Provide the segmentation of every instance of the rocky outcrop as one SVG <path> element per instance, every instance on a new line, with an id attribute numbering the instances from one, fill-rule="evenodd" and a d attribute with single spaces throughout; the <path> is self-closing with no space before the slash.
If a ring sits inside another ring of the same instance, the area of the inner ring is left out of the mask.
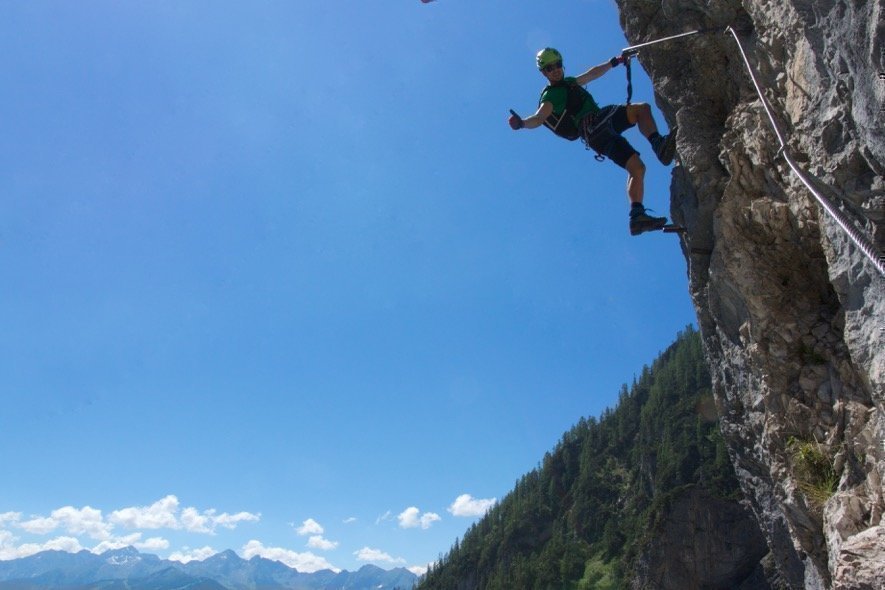
<path id="1" fill-rule="evenodd" d="M 648 544 L 638 559 L 631 586 L 635 590 L 651 588 L 658 590 L 684 590 L 694 588 L 744 588 L 758 590 L 770 588 L 761 570 L 760 562 L 766 553 L 764 540 L 753 517 L 737 503 L 714 497 L 694 487 L 678 496 L 670 505 L 652 532 L 653 542 Z"/>
<path id="2" fill-rule="evenodd" d="M 681 243 L 687 261 L 691 292 L 712 371 L 722 428 L 743 489 L 765 536 L 782 583 L 791 588 L 830 589 L 885 589 L 885 489 L 885 279 L 788 169 L 733 38 L 718 31 L 644 48 L 638 59 L 653 79 L 657 103 L 671 126 L 678 124 L 678 166 L 673 170 L 671 215 L 689 228 Z M 885 230 L 885 79 L 885 0 L 662 0 L 619 0 L 623 28 L 632 44 L 696 29 L 732 25 L 743 42 L 792 156 L 826 197 L 831 198 L 858 229 L 882 251 Z"/>

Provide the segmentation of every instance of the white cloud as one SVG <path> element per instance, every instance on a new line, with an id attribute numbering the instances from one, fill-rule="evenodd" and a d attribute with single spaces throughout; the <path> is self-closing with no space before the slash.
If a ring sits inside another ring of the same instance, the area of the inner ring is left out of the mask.
<path id="1" fill-rule="evenodd" d="M 155 529 L 166 528 L 175 529 L 179 528 L 177 516 L 179 501 L 175 495 L 168 495 L 147 507 L 130 507 L 112 512 L 109 519 L 112 523 L 121 525 L 127 528 L 138 529 Z"/>
<path id="2" fill-rule="evenodd" d="M 302 526 L 296 529 L 297 534 L 302 536 L 309 535 L 320 535 L 324 533 L 324 529 L 318 522 L 311 518 L 306 519 L 308 520 L 303 521 Z"/>
<path id="3" fill-rule="evenodd" d="M 0 530 L 0 560 L 7 560 L 16 558 L 15 554 L 16 550 L 15 544 L 17 539 L 10 531 Z"/>
<path id="4" fill-rule="evenodd" d="M 189 507 L 184 509 L 181 514 L 180 522 L 182 527 L 189 532 L 215 534 L 215 529 L 219 526 L 229 529 L 235 529 L 240 522 L 254 522 L 260 520 L 260 515 L 245 512 L 241 512 L 233 515 L 226 513 L 216 515 L 216 510 L 210 509 L 200 513 L 197 509 Z"/>
<path id="5" fill-rule="evenodd" d="M 21 518 L 21 513 L 17 512 L 7 512 L 5 513 L 0 513 L 0 527 L 2 527 L 13 524 L 17 523 Z"/>
<path id="6" fill-rule="evenodd" d="M 420 523 L 422 529 L 428 529 L 433 522 L 441 521 L 441 518 L 437 513 L 428 512 L 421 515 Z"/>
<path id="7" fill-rule="evenodd" d="M 135 544 L 136 548 L 143 551 L 150 552 L 163 551 L 169 548 L 169 541 L 161 537 L 153 537 L 145 540 L 145 541 Z"/>
<path id="8" fill-rule="evenodd" d="M 49 550 L 64 551 L 74 553 L 81 551 L 83 548 L 78 539 L 71 537 L 63 536 L 52 539 L 44 544 L 42 550 Z"/>
<path id="9" fill-rule="evenodd" d="M 215 529 L 219 526 L 233 530 L 241 522 L 254 522 L 260 520 L 260 514 L 241 512 L 232 515 L 228 513 L 217 514 L 216 509 L 209 509 L 202 512 L 193 507 L 186 507 L 179 512 L 179 499 L 173 495 L 168 495 L 147 507 L 130 507 L 112 512 L 108 519 L 111 523 L 132 529 L 181 529 L 195 533 L 215 534 Z"/>
<path id="10" fill-rule="evenodd" d="M 427 512 L 420 514 L 420 510 L 416 507 L 409 507 L 397 516 L 400 528 L 415 528 L 420 527 L 426 530 L 435 522 L 442 519 L 437 513 Z"/>
<path id="11" fill-rule="evenodd" d="M 342 522 L 345 524 L 351 524 L 356 522 L 358 518 L 354 517 L 348 517 Z"/>
<path id="12" fill-rule="evenodd" d="M 388 520 L 392 517 L 392 512 L 389 510 L 384 513 L 384 514 L 377 517 L 375 523 L 377 525 Z"/>
<path id="13" fill-rule="evenodd" d="M 168 559 L 172 561 L 177 561 L 183 563 L 187 563 L 191 561 L 203 561 L 219 552 L 208 546 L 196 549 L 192 549 L 185 547 L 182 551 L 178 551 L 171 554 Z"/>
<path id="14" fill-rule="evenodd" d="M 384 562 L 394 564 L 400 564 L 405 563 L 405 560 L 401 558 L 394 558 L 387 553 L 380 550 L 366 547 L 354 552 L 354 554 L 359 561 Z"/>
<path id="15" fill-rule="evenodd" d="M 26 557 L 43 551 L 52 550 L 76 553 L 85 549 L 78 538 L 70 536 L 59 536 L 42 543 L 29 543 L 17 544 L 18 540 L 10 531 L 0 530 L 0 560 L 6 560 Z M 168 549 L 170 543 L 163 538 L 154 537 L 141 542 L 141 533 L 135 533 L 122 537 L 109 537 L 93 547 L 89 551 L 96 554 L 100 554 L 110 550 L 133 546 L 140 550 L 154 552 Z"/>
<path id="16" fill-rule="evenodd" d="M 101 554 L 107 551 L 119 549 L 132 546 L 141 551 L 152 552 L 162 551 L 168 549 L 170 545 L 169 541 L 161 537 L 152 537 L 142 541 L 142 533 L 137 532 L 121 537 L 113 537 L 101 542 L 90 550 L 92 553 Z"/>
<path id="17" fill-rule="evenodd" d="M 64 536 L 55 538 L 41 544 L 33 543 L 27 543 L 20 545 L 16 545 L 17 538 L 12 535 L 9 531 L 4 531 L 0 530 L 0 560 L 8 560 L 26 557 L 33 555 L 42 551 L 51 550 L 65 551 L 73 553 L 80 551 L 84 549 L 76 538 Z"/>
<path id="18" fill-rule="evenodd" d="M 21 512 L 0 512 L 0 559 L 12 559 L 29 555 L 49 549 L 77 552 L 84 549 L 77 537 L 86 536 L 100 542 L 89 550 L 98 554 L 106 551 L 131 546 L 150 552 L 162 551 L 169 548 L 169 542 L 161 537 L 152 537 L 142 541 L 142 533 L 136 531 L 123 536 L 113 534 L 116 526 L 131 529 L 153 529 L 166 528 L 196 533 L 214 534 L 218 527 L 233 529 L 243 522 L 254 522 L 260 520 L 260 514 L 245 512 L 218 514 L 214 508 L 202 511 L 190 507 L 179 510 L 179 499 L 173 495 L 168 495 L 148 506 L 136 506 L 116 510 L 106 517 L 100 511 L 89 506 L 78 508 L 67 506 L 53 510 L 49 516 L 36 515 L 23 522 Z M 17 545 L 19 539 L 2 527 L 13 527 L 34 535 L 47 535 L 57 530 L 63 531 L 70 536 L 59 536 L 44 543 L 28 543 Z"/>
<path id="19" fill-rule="evenodd" d="M 211 514 L 206 513 L 202 514 L 194 508 L 188 507 L 181 512 L 180 521 L 180 526 L 189 532 L 206 533 L 212 533 L 213 529 L 211 519 Z"/>
<path id="20" fill-rule="evenodd" d="M 114 537 L 103 541 L 89 550 L 96 554 L 101 554 L 107 551 L 120 549 L 131 546 L 135 546 L 140 543 L 142 534 L 137 532 L 121 537 Z"/>
<path id="21" fill-rule="evenodd" d="M 261 515 L 247 512 L 241 512 L 232 515 L 227 513 L 223 513 L 217 516 L 214 516 L 214 510 L 212 518 L 214 524 L 228 529 L 235 529 L 240 522 L 256 522 L 260 520 Z"/>
<path id="22" fill-rule="evenodd" d="M 419 509 L 416 507 L 410 507 L 399 514 L 398 519 L 400 527 L 405 528 L 411 528 L 419 526 Z"/>
<path id="23" fill-rule="evenodd" d="M 27 521 L 20 522 L 17 526 L 29 533 L 39 535 L 44 535 L 49 533 L 58 528 L 59 524 L 55 519 L 47 517 L 37 517 Z"/>
<path id="24" fill-rule="evenodd" d="M 251 540 L 241 549 L 244 559 L 250 559 L 256 555 L 268 559 L 278 561 L 302 573 L 313 573 L 320 570 L 327 569 L 340 573 L 340 569 L 333 566 L 323 558 L 310 552 L 298 553 L 284 548 L 272 547 L 266 547 L 260 542 L 256 540 Z"/>
<path id="25" fill-rule="evenodd" d="M 497 502 L 496 498 L 484 499 L 473 498 L 470 494 L 461 494 L 456 499 L 447 510 L 455 516 L 464 517 L 476 517 L 485 515 Z"/>
<path id="26" fill-rule="evenodd" d="M 69 534 L 76 535 L 86 534 L 94 539 L 102 540 L 110 538 L 112 526 L 105 522 L 101 512 L 88 506 L 78 509 L 71 506 L 66 506 L 53 511 L 49 517 L 35 517 L 30 520 L 18 523 L 17 526 L 32 534 L 47 534 L 58 528 L 64 528 Z"/>
<path id="27" fill-rule="evenodd" d="M 324 538 L 320 535 L 314 535 L 309 538 L 307 545 L 312 548 L 324 550 L 332 550 L 338 547 L 339 543 L 330 541 Z"/>

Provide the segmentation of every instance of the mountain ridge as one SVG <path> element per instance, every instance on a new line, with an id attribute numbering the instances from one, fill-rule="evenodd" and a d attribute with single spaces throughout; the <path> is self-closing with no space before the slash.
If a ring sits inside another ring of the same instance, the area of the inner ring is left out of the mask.
<path id="1" fill-rule="evenodd" d="M 354 572 L 325 570 L 309 573 L 301 572 L 280 562 L 256 556 L 246 560 L 229 549 L 203 560 L 184 563 L 164 559 L 152 554 L 140 552 L 132 546 L 96 554 L 84 550 L 74 553 L 50 550 L 14 560 L 0 561 L 0 590 L 46 590 L 63 588 L 67 590 L 173 590 L 186 587 L 190 590 L 328 590 L 411 589 L 419 577 L 404 568 L 384 569 L 368 564 Z"/>

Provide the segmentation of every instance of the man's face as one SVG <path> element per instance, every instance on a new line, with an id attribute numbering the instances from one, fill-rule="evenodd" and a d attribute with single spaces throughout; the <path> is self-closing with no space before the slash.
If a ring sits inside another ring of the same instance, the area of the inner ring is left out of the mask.
<path id="1" fill-rule="evenodd" d="M 541 69 L 542 74 L 547 78 L 549 82 L 554 83 L 562 80 L 564 73 L 561 60 L 547 65 Z"/>

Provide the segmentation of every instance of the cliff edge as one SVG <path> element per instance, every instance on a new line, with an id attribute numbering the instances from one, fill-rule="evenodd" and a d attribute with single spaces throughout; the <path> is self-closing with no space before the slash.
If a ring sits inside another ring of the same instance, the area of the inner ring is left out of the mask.
<path id="1" fill-rule="evenodd" d="M 885 489 L 885 280 L 877 267 L 822 208 L 787 165 L 733 37 L 721 30 L 730 25 L 740 38 L 792 156 L 814 185 L 881 254 L 885 233 L 885 0 L 716 0 L 617 0 L 623 29 L 632 45 L 697 29 L 717 30 L 647 47 L 637 57 L 655 84 L 656 101 L 671 127 L 678 124 L 678 161 L 671 183 L 671 216 L 689 229 L 682 239 L 692 296 L 712 373 L 722 430 L 744 492 L 766 538 L 782 584 L 789 588 L 830 589 L 885 589 Z"/>

